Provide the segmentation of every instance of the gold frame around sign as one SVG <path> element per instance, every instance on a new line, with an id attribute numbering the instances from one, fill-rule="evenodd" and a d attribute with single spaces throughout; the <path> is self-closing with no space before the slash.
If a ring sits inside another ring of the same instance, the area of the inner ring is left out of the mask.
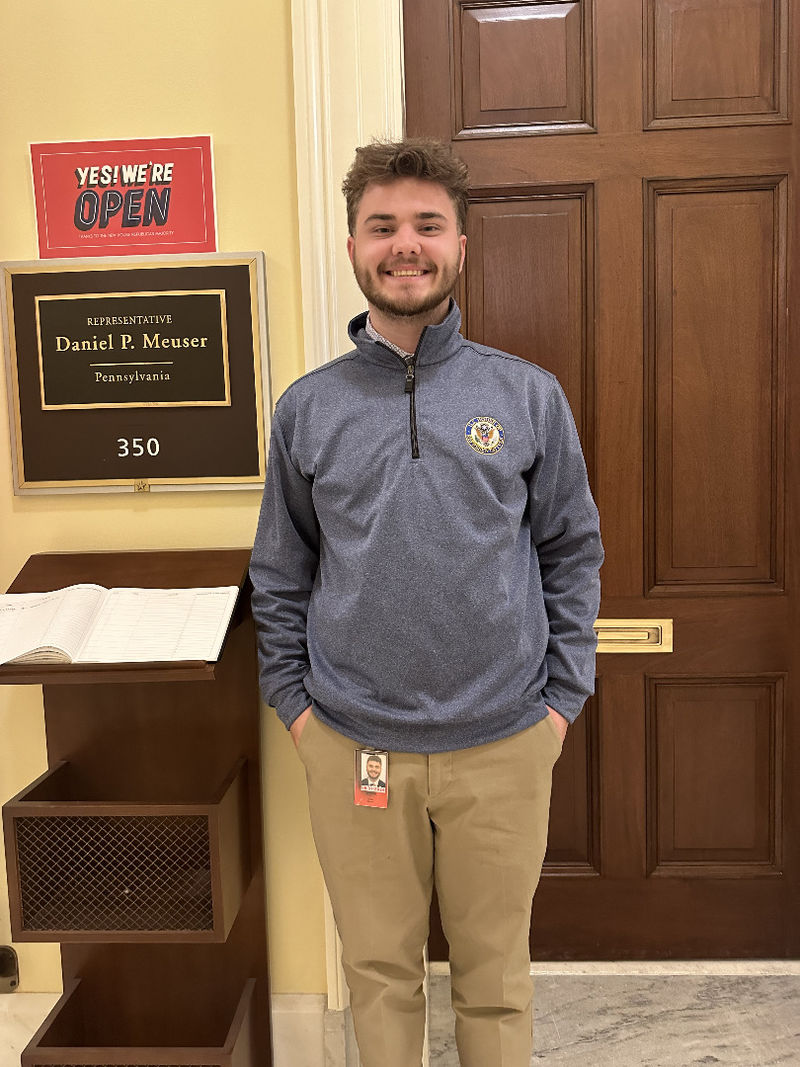
<path id="1" fill-rule="evenodd" d="M 33 299 L 36 309 L 36 343 L 38 350 L 38 379 L 43 411 L 88 411 L 92 409 L 115 410 L 119 408 L 230 408 L 230 369 L 228 361 L 227 312 L 224 289 L 180 289 L 162 290 L 156 289 L 148 292 L 104 292 L 58 293 L 45 293 Z M 52 300 L 91 300 L 133 297 L 191 297 L 196 296 L 220 297 L 220 320 L 222 324 L 222 363 L 225 382 L 225 400 L 177 400 L 161 402 L 154 400 L 135 401 L 120 403 L 45 403 L 45 378 L 42 349 L 42 325 L 38 312 L 39 301 Z"/>
<path id="2" fill-rule="evenodd" d="M 266 470 L 266 435 L 269 431 L 270 396 L 264 393 L 263 367 L 267 374 L 266 383 L 269 389 L 270 379 L 267 358 L 266 279 L 260 284 L 259 263 L 264 273 L 264 253 L 208 253 L 200 255 L 148 256 L 142 259 L 135 256 L 41 261 L 12 261 L 1 263 L 5 283 L 0 287 L 6 328 L 6 358 L 13 418 L 12 444 L 16 490 L 26 495 L 61 492 L 130 490 L 134 492 L 148 491 L 152 487 L 184 489 L 249 488 L 263 483 Z M 155 270 L 167 267 L 208 267 L 216 264 L 223 266 L 244 266 L 248 267 L 253 349 L 254 383 L 259 470 L 257 475 L 239 477 L 235 476 L 171 478 L 78 479 L 29 482 L 25 480 L 12 279 L 16 274 L 81 273 L 119 269 Z"/>
<path id="3" fill-rule="evenodd" d="M 227 311 L 225 290 L 212 289 L 148 291 L 75 294 L 43 294 L 34 297 L 38 348 L 40 394 L 42 407 L 44 411 L 137 408 L 216 407 L 230 407 L 230 380 L 227 335 Z M 97 299 L 104 298 L 155 297 L 179 296 L 183 295 L 216 295 L 220 297 L 220 316 L 222 328 L 223 365 L 225 396 L 223 400 L 208 401 L 138 402 L 71 404 L 45 404 L 43 360 L 39 306 L 41 301 Z"/>

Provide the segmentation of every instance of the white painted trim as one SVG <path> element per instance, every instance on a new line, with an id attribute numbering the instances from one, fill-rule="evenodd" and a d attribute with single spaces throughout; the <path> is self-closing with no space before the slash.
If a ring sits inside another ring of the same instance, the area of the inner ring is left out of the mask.
<path id="1" fill-rule="evenodd" d="M 327 1006 L 329 1011 L 344 1011 L 349 1005 L 349 994 L 341 962 L 341 954 L 342 946 L 336 927 L 330 900 L 327 890 L 323 890 L 324 894 L 323 904 L 324 908 L 326 951 L 327 985 L 328 995 Z"/>
<path id="2" fill-rule="evenodd" d="M 292 0 L 292 12 L 296 155 L 303 322 L 306 371 L 316 368 L 347 349 L 346 323 L 365 306 L 355 284 L 346 251 L 346 213 L 340 187 L 357 147 L 373 139 L 392 139 L 402 136 L 404 124 L 402 0 Z M 329 1012 L 346 1012 L 349 999 L 341 961 L 341 946 L 327 892 L 324 899 Z"/>
<path id="3" fill-rule="evenodd" d="M 273 1061 L 274 1067 L 297 1067 L 301 1064 L 305 1067 L 325 1067 L 325 995 L 305 994 L 272 994 L 271 999 L 271 1010 Z"/>
<path id="4" fill-rule="evenodd" d="M 303 321 L 307 371 L 320 365 L 347 349 L 346 323 L 363 308 L 363 300 L 354 283 L 346 251 L 346 217 L 340 186 L 357 146 L 375 138 L 397 138 L 403 133 L 402 0 L 292 0 L 292 17 L 296 155 Z M 341 946 L 326 893 L 325 914 L 329 1010 L 344 1010 L 349 1002 L 341 962 Z"/>
<path id="5" fill-rule="evenodd" d="M 340 187 L 356 147 L 374 138 L 392 138 L 402 136 L 403 120 L 402 0 L 292 0 L 296 152 L 303 321 L 307 370 L 315 368 L 347 349 L 346 322 L 363 308 L 363 300 L 354 283 L 346 251 L 345 209 Z"/>
<path id="6" fill-rule="evenodd" d="M 431 974 L 427 943 L 424 950 L 425 975 L 423 986 L 426 1007 L 425 1016 L 425 1023 L 422 1067 L 430 1067 L 430 1035 L 431 1021 L 430 998 L 430 978 Z"/>
<path id="7" fill-rule="evenodd" d="M 325 1014 L 325 1067 L 361 1067 L 351 1012 L 348 1008 L 342 1011 L 334 1011 L 328 1010 Z"/>
<path id="8" fill-rule="evenodd" d="M 326 0 L 292 0 L 293 55 L 297 183 L 303 320 L 307 370 L 324 361 L 322 354 L 330 351 L 333 338 L 332 316 L 336 314 L 335 294 L 329 291 L 327 266 L 333 258 L 333 233 L 330 200 L 330 179 L 327 173 L 330 148 L 330 87 L 326 24 Z"/>

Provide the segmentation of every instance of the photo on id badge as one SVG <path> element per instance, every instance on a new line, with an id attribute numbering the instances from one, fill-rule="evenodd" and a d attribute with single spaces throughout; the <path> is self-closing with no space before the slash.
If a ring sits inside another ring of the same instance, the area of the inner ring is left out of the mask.
<path id="1" fill-rule="evenodd" d="M 371 750 L 355 750 L 355 771 L 354 788 L 355 804 L 359 806 L 382 807 L 387 807 L 388 801 L 388 752 L 378 752 Z"/>

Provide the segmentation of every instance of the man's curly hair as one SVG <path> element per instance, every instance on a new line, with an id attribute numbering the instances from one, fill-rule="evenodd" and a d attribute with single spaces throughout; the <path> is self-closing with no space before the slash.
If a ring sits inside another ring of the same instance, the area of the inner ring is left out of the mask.
<path id="1" fill-rule="evenodd" d="M 353 235 L 359 205 L 368 183 L 385 184 L 402 177 L 412 177 L 437 183 L 444 187 L 454 205 L 459 235 L 465 232 L 468 201 L 469 178 L 466 164 L 453 153 L 448 145 L 432 139 L 409 138 L 396 142 L 374 141 L 357 149 L 355 159 L 344 180 L 342 190 L 346 198 L 348 230 Z"/>

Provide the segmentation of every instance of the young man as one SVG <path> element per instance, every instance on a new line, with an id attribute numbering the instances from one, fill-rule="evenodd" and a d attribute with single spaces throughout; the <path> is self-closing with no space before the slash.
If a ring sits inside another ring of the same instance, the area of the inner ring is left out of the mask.
<path id="1" fill-rule="evenodd" d="M 361 779 L 361 784 L 362 788 L 386 790 L 385 782 L 381 780 L 382 766 L 382 761 L 380 757 L 374 756 L 367 756 L 365 766 L 367 776 Z"/>
<path id="2" fill-rule="evenodd" d="M 432 887 L 436 886 L 450 957 L 457 1043 L 462 1067 L 528 1067 L 531 1053 L 530 913 L 546 844 L 551 776 L 566 730 L 593 689 L 601 548 L 597 517 L 574 424 L 562 390 L 552 375 L 516 357 L 464 340 L 451 293 L 464 261 L 468 179 L 464 164 L 436 142 L 407 141 L 361 147 L 344 183 L 349 227 L 348 252 L 369 310 L 349 324 L 354 350 L 294 382 L 277 404 L 263 504 L 251 569 L 263 692 L 291 733 L 306 768 L 313 832 L 343 945 L 343 959 L 363 1067 L 420 1067 L 424 1025 L 423 962 Z M 363 750 L 383 755 L 385 793 L 362 802 L 360 761 Z"/>

